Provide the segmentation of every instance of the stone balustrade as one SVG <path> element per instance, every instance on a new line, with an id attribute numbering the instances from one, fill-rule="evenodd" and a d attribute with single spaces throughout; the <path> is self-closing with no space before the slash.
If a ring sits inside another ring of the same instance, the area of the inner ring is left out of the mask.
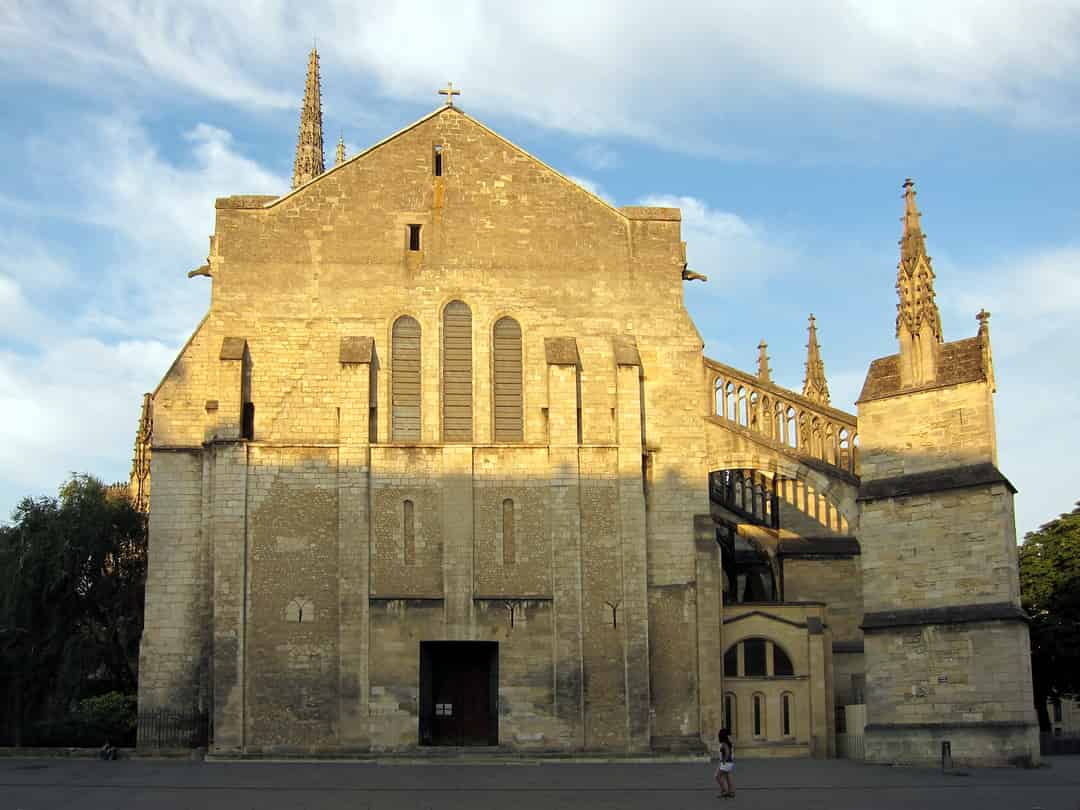
<path id="1" fill-rule="evenodd" d="M 813 401 L 797 393 L 716 361 L 705 359 L 707 381 L 712 395 L 710 402 L 712 415 L 759 434 L 767 439 L 802 455 L 811 457 L 852 475 L 857 475 L 858 449 L 857 418 L 853 415 Z"/>

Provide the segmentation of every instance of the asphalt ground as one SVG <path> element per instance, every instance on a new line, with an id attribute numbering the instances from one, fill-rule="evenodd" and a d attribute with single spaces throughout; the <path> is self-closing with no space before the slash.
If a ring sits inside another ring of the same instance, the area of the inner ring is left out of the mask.
<path id="1" fill-rule="evenodd" d="M 597 808 L 627 810 L 642 808 L 826 808 L 830 810 L 869 809 L 1026 810 L 1080 810 L 1080 757 L 1056 757 L 1037 769 L 967 769 L 943 774 L 940 770 L 866 765 L 846 760 L 742 760 L 736 764 L 736 799 L 722 799 L 712 778 L 715 765 L 703 762 L 606 763 L 517 759 L 490 761 L 466 759 L 407 764 L 395 761 L 335 762 L 283 761 L 229 762 L 139 759 L 116 761 L 8 758 L 0 760 L 0 810 L 102 810 L 116 808 L 239 810 L 386 810 L 429 808 L 443 810 L 526 810 L 554 808 Z"/>

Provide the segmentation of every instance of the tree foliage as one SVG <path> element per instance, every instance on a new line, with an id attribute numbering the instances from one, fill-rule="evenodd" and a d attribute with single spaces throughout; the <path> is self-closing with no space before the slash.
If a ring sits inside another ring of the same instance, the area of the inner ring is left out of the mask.
<path id="1" fill-rule="evenodd" d="M 1075 509 L 1027 534 L 1019 551 L 1021 594 L 1023 607 L 1031 617 L 1032 670 L 1036 707 L 1044 730 L 1050 728 L 1046 707 L 1047 699 L 1072 694 L 1080 694 L 1080 501 Z"/>
<path id="2" fill-rule="evenodd" d="M 25 498 L 14 511 L 11 525 L 0 529 L 0 608 L 0 690 L 8 699 L 0 708 L 7 719 L 6 725 L 16 744 L 34 736 L 33 729 L 62 722 L 80 700 L 109 692 L 136 693 L 138 646 L 142 630 L 146 558 L 146 517 L 134 509 L 125 494 L 112 492 L 98 480 L 88 475 L 75 475 L 61 487 L 59 497 Z"/>

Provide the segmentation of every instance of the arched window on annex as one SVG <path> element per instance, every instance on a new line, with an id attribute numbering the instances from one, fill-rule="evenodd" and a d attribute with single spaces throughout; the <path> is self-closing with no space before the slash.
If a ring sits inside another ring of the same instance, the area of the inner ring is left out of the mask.
<path id="1" fill-rule="evenodd" d="M 794 736 L 794 695 L 790 692 L 785 692 L 781 694 L 781 734 L 785 738 Z"/>
<path id="2" fill-rule="evenodd" d="M 737 699 L 735 694 L 731 692 L 724 693 L 723 714 L 723 719 L 724 727 L 728 729 L 732 736 L 738 737 L 737 718 Z"/>
<path id="3" fill-rule="evenodd" d="M 502 317 L 495 322 L 493 330 L 493 405 L 494 439 L 496 443 L 514 443 L 523 441 L 522 333 L 519 323 L 511 317 Z"/>
<path id="4" fill-rule="evenodd" d="M 462 301 L 456 300 L 449 303 L 443 311 L 442 360 L 442 425 L 443 441 L 469 443 L 473 438 L 472 348 L 472 317 L 470 308 Z"/>
<path id="5" fill-rule="evenodd" d="M 391 434 L 393 442 L 419 442 L 421 437 L 421 328 L 419 322 L 407 314 L 398 318 L 394 323 L 391 336 Z"/>
<path id="6" fill-rule="evenodd" d="M 745 638 L 729 647 L 723 657 L 724 677 L 755 678 L 793 677 L 795 673 L 792 659 L 780 645 L 768 639 L 759 637 Z"/>
<path id="7" fill-rule="evenodd" d="M 766 737 L 766 699 L 764 694 L 756 691 L 752 696 L 752 730 L 754 738 L 762 738 Z"/>

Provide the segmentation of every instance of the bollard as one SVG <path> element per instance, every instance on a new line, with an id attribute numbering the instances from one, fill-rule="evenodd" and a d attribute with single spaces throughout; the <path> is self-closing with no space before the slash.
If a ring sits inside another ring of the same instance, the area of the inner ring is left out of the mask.
<path id="1" fill-rule="evenodd" d="M 944 771 L 951 770 L 953 766 L 950 741 L 943 741 L 941 747 L 941 756 L 942 770 Z"/>

